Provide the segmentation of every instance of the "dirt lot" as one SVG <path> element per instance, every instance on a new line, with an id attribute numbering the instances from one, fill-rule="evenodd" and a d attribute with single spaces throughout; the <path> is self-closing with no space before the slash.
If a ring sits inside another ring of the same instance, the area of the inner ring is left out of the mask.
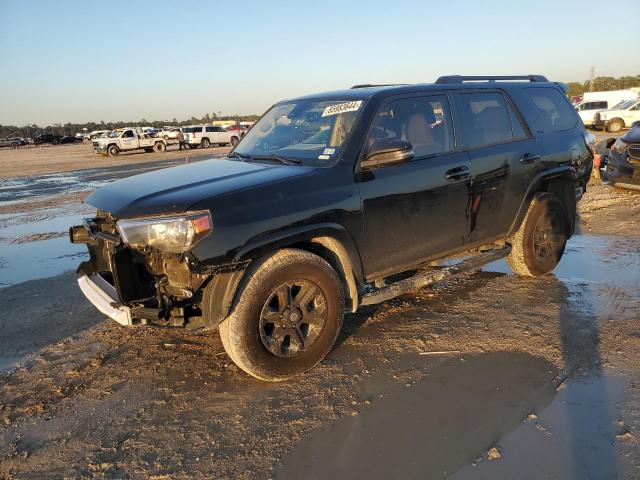
<path id="1" fill-rule="evenodd" d="M 0 149 L 0 179 L 6 179 L 15 177 L 77 170 L 89 168 L 99 168 L 119 166 L 135 163 L 157 162 L 159 160 L 196 158 L 209 154 L 219 154 L 229 151 L 230 147 L 216 147 L 205 150 L 197 149 L 185 151 L 180 151 L 176 145 L 169 145 L 165 153 L 147 153 L 143 151 L 126 152 L 114 157 L 110 157 L 95 154 L 90 143 L 75 145 L 63 145 L 53 146 L 49 145 L 24 147 L 17 150 L 7 149 Z"/>
<path id="2" fill-rule="evenodd" d="M 0 288 L 0 364 L 9 369 L 0 375 L 0 478 L 397 478 L 640 478 L 640 469 L 640 237 L 640 194 L 594 185 L 581 201 L 578 234 L 571 239 L 561 265 L 554 274 L 537 280 L 511 276 L 502 261 L 475 273 L 347 316 L 339 342 L 324 363 L 306 375 L 285 384 L 264 384 L 243 374 L 229 361 L 215 332 L 190 333 L 174 329 L 125 328 L 104 319 L 82 298 L 71 272 Z M 38 215 L 38 204 L 28 198 L 6 206 L 5 215 Z M 44 212 L 58 199 L 63 209 L 78 209 L 76 202 L 60 192 L 48 198 Z"/>

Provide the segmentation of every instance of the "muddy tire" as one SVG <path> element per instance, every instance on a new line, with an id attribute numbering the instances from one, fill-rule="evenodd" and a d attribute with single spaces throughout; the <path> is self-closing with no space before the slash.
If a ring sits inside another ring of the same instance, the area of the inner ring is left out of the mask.
<path id="1" fill-rule="evenodd" d="M 265 381 L 282 381 L 311 369 L 329 353 L 341 328 L 344 309 L 344 296 L 341 284 L 335 271 L 325 260 L 308 252 L 295 249 L 283 249 L 254 264 L 247 272 L 238 292 L 238 299 L 229 317 L 218 326 L 223 346 L 236 365 L 248 374 Z"/>
<path id="2" fill-rule="evenodd" d="M 209 139 L 205 138 L 204 137 L 201 141 L 200 146 L 201 148 L 206 149 L 210 147 L 210 143 Z"/>
<path id="3" fill-rule="evenodd" d="M 120 151 L 118 147 L 115 145 L 110 145 L 107 150 L 108 157 L 109 156 L 115 156 L 119 155 Z"/>
<path id="4" fill-rule="evenodd" d="M 624 122 L 620 119 L 613 119 L 606 127 L 606 131 L 611 133 L 615 133 L 621 131 L 624 126 Z"/>
<path id="5" fill-rule="evenodd" d="M 233 136 L 232 138 L 231 136 L 230 142 L 232 146 L 233 147 L 235 148 L 239 143 L 239 138 L 235 136 Z"/>
<path id="6" fill-rule="evenodd" d="M 548 274 L 557 266 L 563 254 L 569 234 L 569 228 L 568 215 L 564 206 L 556 197 L 550 194 L 546 194 L 533 200 L 519 229 L 510 241 L 512 249 L 506 260 L 512 271 L 519 275 L 536 277 Z"/>
<path id="7" fill-rule="evenodd" d="M 166 149 L 166 145 L 162 142 L 158 142 L 154 144 L 153 148 L 153 152 L 157 153 L 161 153 L 165 151 Z"/>

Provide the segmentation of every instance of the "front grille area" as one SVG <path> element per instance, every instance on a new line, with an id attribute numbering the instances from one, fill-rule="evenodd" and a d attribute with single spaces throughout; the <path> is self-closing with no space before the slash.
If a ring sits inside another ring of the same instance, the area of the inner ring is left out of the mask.
<path id="1" fill-rule="evenodd" d="M 640 144 L 631 144 L 628 148 L 628 153 L 629 157 L 636 160 L 640 160 Z"/>

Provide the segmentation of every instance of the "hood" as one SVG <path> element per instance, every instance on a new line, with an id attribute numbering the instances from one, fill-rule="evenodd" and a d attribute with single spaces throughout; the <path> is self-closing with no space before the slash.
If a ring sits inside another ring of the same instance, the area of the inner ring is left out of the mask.
<path id="1" fill-rule="evenodd" d="M 640 125 L 629 130 L 626 134 L 621 137 L 621 141 L 622 140 L 629 143 L 640 143 Z"/>
<path id="2" fill-rule="evenodd" d="M 213 159 L 192 164 L 154 171 L 122 179 L 101 188 L 89 196 L 85 202 L 98 209 L 109 212 L 116 217 L 132 217 L 165 213 L 173 213 L 185 211 L 193 204 L 212 197 L 266 183 L 297 176 L 314 171 L 312 167 L 267 164 L 217 159 Z"/>

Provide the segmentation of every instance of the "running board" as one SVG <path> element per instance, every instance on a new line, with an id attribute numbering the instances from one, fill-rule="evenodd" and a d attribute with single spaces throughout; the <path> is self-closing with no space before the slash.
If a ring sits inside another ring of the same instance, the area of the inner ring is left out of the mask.
<path id="1" fill-rule="evenodd" d="M 511 247 L 507 245 L 501 248 L 495 249 L 472 256 L 456 264 L 441 269 L 418 273 L 417 275 L 407 278 L 383 287 L 372 292 L 362 295 L 361 305 L 370 305 L 380 303 L 396 297 L 400 295 L 412 292 L 429 285 L 446 279 L 458 274 L 479 268 L 486 264 L 505 257 L 510 253 Z"/>

